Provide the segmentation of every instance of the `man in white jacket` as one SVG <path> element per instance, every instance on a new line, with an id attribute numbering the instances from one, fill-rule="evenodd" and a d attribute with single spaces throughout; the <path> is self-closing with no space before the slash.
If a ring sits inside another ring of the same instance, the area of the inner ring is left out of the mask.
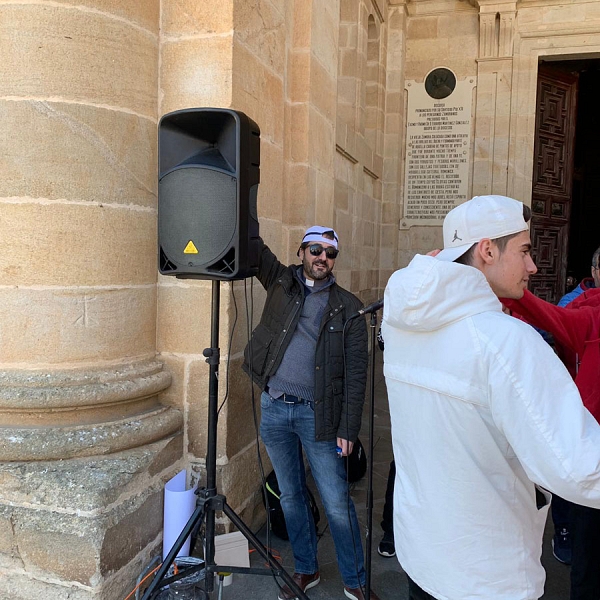
<path id="1" fill-rule="evenodd" d="M 382 331 L 385 340 L 384 367 L 390 407 L 394 453 L 397 469 L 394 500 L 394 528 L 397 557 L 409 578 L 409 598 L 416 600 L 538 600 L 543 594 L 545 574 L 540 562 L 542 536 L 550 499 L 550 491 L 579 504 L 600 508 L 600 427 L 584 407 L 571 377 L 555 354 L 532 327 L 503 313 L 498 297 L 520 298 L 536 268 L 530 256 L 531 243 L 523 203 L 501 196 L 479 196 L 451 210 L 444 222 L 444 249 L 437 257 L 417 255 L 407 267 L 392 274 L 385 292 Z"/>

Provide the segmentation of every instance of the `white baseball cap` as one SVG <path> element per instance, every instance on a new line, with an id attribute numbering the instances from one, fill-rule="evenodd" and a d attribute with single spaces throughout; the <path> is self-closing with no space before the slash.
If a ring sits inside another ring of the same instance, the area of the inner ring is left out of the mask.
<path id="1" fill-rule="evenodd" d="M 528 230 L 528 226 L 523 216 L 523 203 L 508 197 L 496 195 L 475 196 L 470 200 L 459 205 L 446 214 L 443 224 L 444 249 L 435 257 L 439 260 L 451 262 L 463 255 L 469 248 L 483 239 L 494 239 Z"/>
<path id="2" fill-rule="evenodd" d="M 306 230 L 301 243 L 319 242 L 326 243 L 338 248 L 338 234 L 330 227 L 326 227 L 315 225 Z M 333 236 L 333 240 L 324 236 L 325 232 Z"/>

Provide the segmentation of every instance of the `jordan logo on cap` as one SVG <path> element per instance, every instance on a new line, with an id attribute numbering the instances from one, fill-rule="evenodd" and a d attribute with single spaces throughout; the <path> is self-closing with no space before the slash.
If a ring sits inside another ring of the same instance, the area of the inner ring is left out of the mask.
<path id="1" fill-rule="evenodd" d="M 457 234 L 457 230 L 455 230 L 454 237 L 452 241 L 452 243 L 458 240 L 462 241 L 462 237 L 461 239 Z"/>

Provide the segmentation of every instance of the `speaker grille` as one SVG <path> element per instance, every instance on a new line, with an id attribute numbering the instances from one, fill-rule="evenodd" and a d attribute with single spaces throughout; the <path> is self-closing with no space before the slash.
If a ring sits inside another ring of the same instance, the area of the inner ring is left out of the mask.
<path id="1" fill-rule="evenodd" d="M 199 267 L 216 261 L 230 248 L 236 232 L 237 220 L 237 182 L 235 177 L 222 172 L 196 166 L 189 166 L 169 172 L 159 181 L 159 242 L 162 250 L 169 260 L 186 267 Z M 191 240 L 199 253 L 183 253 L 185 249 Z"/>

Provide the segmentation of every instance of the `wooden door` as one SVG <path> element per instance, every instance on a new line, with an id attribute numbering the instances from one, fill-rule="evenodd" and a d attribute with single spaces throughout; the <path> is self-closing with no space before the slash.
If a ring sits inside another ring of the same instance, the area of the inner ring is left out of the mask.
<path id="1" fill-rule="evenodd" d="M 530 279 L 530 290 L 539 297 L 554 303 L 558 301 L 565 292 L 567 265 L 569 222 L 571 209 L 578 75 L 557 70 L 545 65 L 540 65 L 538 77 L 536 123 L 532 193 L 532 221 L 531 225 L 532 253 L 539 272 Z"/>

